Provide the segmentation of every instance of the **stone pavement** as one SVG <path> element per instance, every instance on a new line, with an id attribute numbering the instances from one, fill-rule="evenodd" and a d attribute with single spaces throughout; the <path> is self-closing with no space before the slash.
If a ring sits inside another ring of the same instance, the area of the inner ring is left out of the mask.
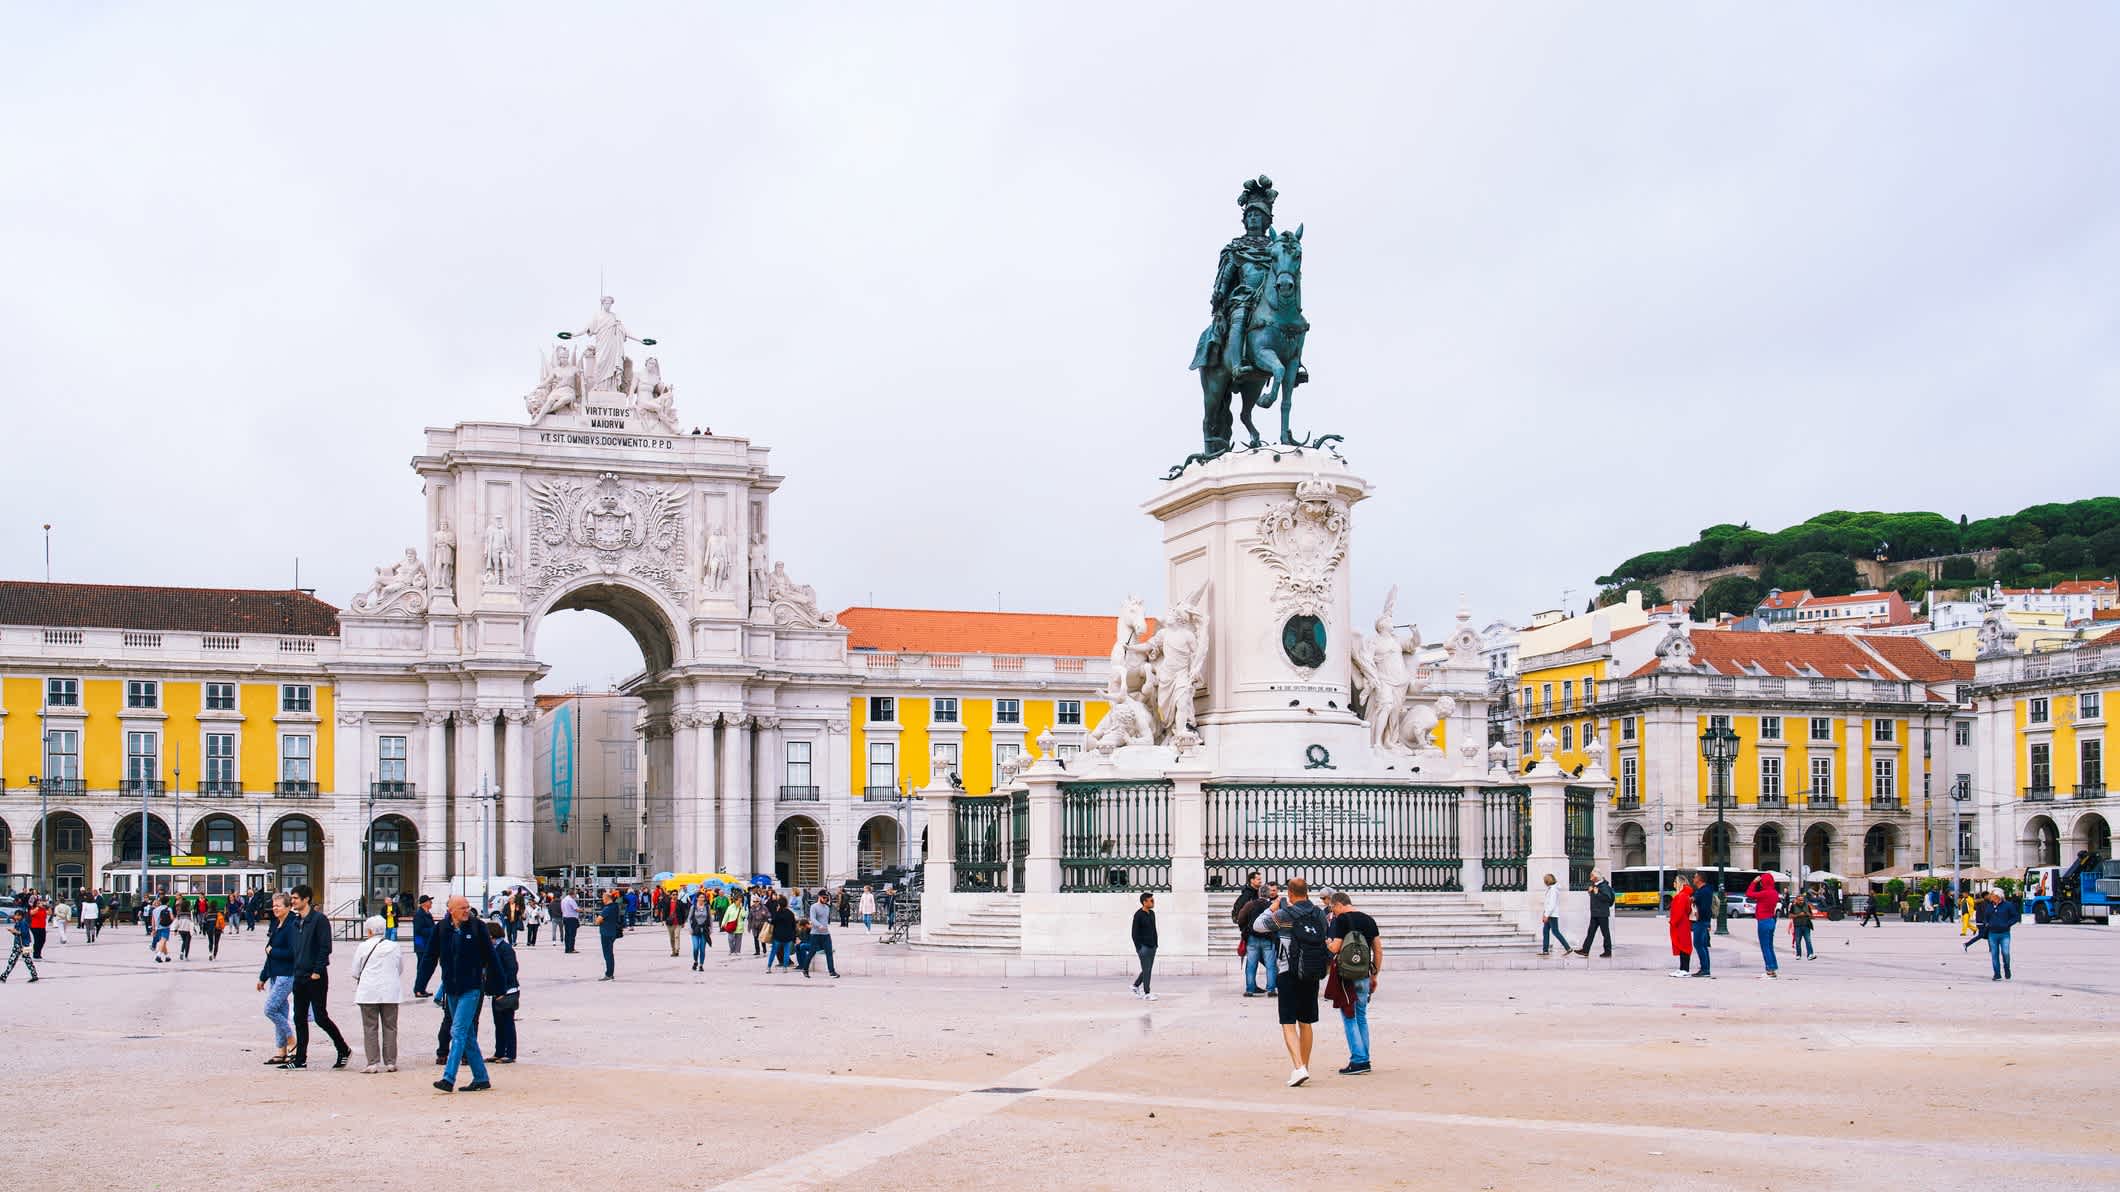
<path id="1" fill-rule="evenodd" d="M 619 982 L 598 984 L 599 956 L 523 948 L 522 1064 L 496 1068 L 493 1093 L 443 1095 L 429 1088 L 435 1008 L 407 1004 L 399 1074 L 262 1068 L 271 1037 L 252 987 L 263 936 L 232 936 L 217 964 L 151 965 L 139 933 L 116 928 L 97 946 L 49 944 L 44 982 L 0 986 L 0 1068 L 10 1076 L 13 1172 L 29 1186 L 366 1188 L 401 1182 L 465 1189 L 540 1187 L 1222 1188 L 1323 1181 L 1345 1188 L 2120 1186 L 2120 1136 L 2107 1095 L 2120 1064 L 2120 930 L 2027 926 L 2017 934 L 2017 981 L 1991 984 L 1984 955 L 1959 952 L 1953 926 L 1824 924 L 1817 961 L 1785 960 L 1782 980 L 1765 981 L 1745 922 L 1716 950 L 1718 980 L 1670 981 L 1657 970 L 1554 958 L 1541 970 L 1391 973 L 1388 955 L 1372 1014 L 1376 1074 L 1336 1077 L 1346 1051 L 1328 1006 L 1307 1088 L 1289 1089 L 1271 1001 L 1242 999 L 1228 977 L 1169 977 L 1152 1005 L 1128 998 L 1123 978 L 890 975 L 884 947 L 842 932 L 845 980 L 764 973 L 762 961 L 713 959 L 703 975 L 669 956 L 660 929 L 637 930 L 620 945 Z M 1616 931 L 1621 960 L 1661 964 L 1662 924 L 1623 916 Z M 343 943 L 331 1004 L 358 1049 Z"/>

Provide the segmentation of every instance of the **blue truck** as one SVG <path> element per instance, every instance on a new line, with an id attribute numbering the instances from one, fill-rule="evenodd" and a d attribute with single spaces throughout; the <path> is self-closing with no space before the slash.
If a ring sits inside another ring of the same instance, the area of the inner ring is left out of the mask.
<path id="1" fill-rule="evenodd" d="M 2114 908 L 2120 905 L 2120 860 L 2102 859 L 2095 853 L 2085 850 L 2079 852 L 2074 862 L 2065 869 L 2059 866 L 2036 866 L 2026 869 L 2024 879 L 2024 909 L 2038 924 L 2059 921 L 2065 924 L 2075 924 L 2086 920 L 2108 924 L 2114 919 Z"/>

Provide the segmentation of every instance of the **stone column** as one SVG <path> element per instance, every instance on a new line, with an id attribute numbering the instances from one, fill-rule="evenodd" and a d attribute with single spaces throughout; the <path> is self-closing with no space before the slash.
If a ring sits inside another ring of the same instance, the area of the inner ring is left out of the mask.
<path id="1" fill-rule="evenodd" d="M 756 758 L 750 740 L 750 730 L 733 730 L 744 748 L 744 766 L 738 767 L 738 780 L 742 785 L 742 793 L 721 802 L 721 862 L 727 871 L 743 879 L 755 873 L 755 858 L 750 853 L 750 822 L 757 817 L 773 818 L 774 802 L 780 793 L 780 780 L 769 762 L 778 752 L 780 725 L 779 717 L 758 717 L 753 722 L 757 731 Z M 818 814 L 818 820 L 823 826 L 823 814 Z"/>
<path id="2" fill-rule="evenodd" d="M 363 713 L 342 709 L 335 714 L 336 725 L 333 744 L 333 770 L 331 791 L 339 796 L 352 795 L 365 800 L 369 794 L 365 752 L 363 748 Z M 188 852 L 188 839 L 183 844 Z M 203 772 L 203 760 L 198 764 Z"/>
<path id="3" fill-rule="evenodd" d="M 703 870 L 700 860 L 699 811 L 696 753 L 701 732 L 696 714 L 687 709 L 674 712 L 670 718 L 672 746 L 670 806 L 671 862 L 673 871 L 698 872 Z"/>
<path id="4" fill-rule="evenodd" d="M 706 873 L 719 867 L 723 841 L 719 819 L 719 795 L 717 779 L 724 766 L 718 757 L 717 714 L 696 710 L 692 717 L 696 725 L 692 759 L 693 871 Z"/>
<path id="5" fill-rule="evenodd" d="M 499 776 L 494 773 L 497 711 L 489 708 L 474 708 L 467 713 L 474 722 L 473 773 L 465 777 L 474 801 L 490 795 Z M 498 809 L 488 797 L 478 804 L 483 822 L 482 835 L 467 863 L 472 871 L 483 876 L 499 872 Z"/>
<path id="6" fill-rule="evenodd" d="M 749 800 L 744 825 L 748 847 L 747 868 L 732 871 L 742 878 L 760 870 L 756 867 L 762 853 L 771 853 L 771 837 L 780 785 L 786 780 L 780 717 L 762 715 L 756 719 L 757 731 L 752 751 L 753 797 Z M 820 802 L 814 809 L 823 839 L 826 876 L 833 877 L 835 829 L 827 810 L 829 804 Z M 815 760 L 813 756 L 812 783 L 816 782 Z"/>
<path id="7" fill-rule="evenodd" d="M 1062 877 L 1060 862 L 1063 841 L 1062 802 L 1058 784 L 1067 774 L 1048 759 L 1042 758 L 1020 777 L 1028 793 L 1029 839 L 1023 890 L 1017 893 L 1056 894 L 1060 891 Z M 930 825 L 934 825 L 935 817 L 931 812 Z"/>
<path id="8" fill-rule="evenodd" d="M 951 807 L 955 794 L 944 775 L 933 779 L 917 796 L 926 809 L 929 848 L 923 874 L 923 939 L 929 926 L 938 923 L 943 916 L 941 909 L 954 890 L 955 822 Z"/>
<path id="9" fill-rule="evenodd" d="M 1613 864 L 1611 823 L 1613 796 L 1615 785 L 1606 769 L 1607 749 L 1601 740 L 1587 749 L 1588 761 L 1584 771 L 1573 785 L 1590 788 L 1594 792 L 1592 800 L 1593 818 L 1592 826 L 1593 854 L 1592 865 L 1609 879 Z"/>
<path id="10" fill-rule="evenodd" d="M 429 708 L 422 713 L 425 735 L 424 749 L 426 822 L 420 827 L 420 842 L 427 855 L 436 859 L 430 862 L 423 856 L 419 871 L 425 892 L 437 893 L 447 885 L 455 859 L 448 845 L 450 839 L 449 824 L 447 710 Z"/>
<path id="11" fill-rule="evenodd" d="M 1458 824 L 1461 859 L 1460 879 L 1462 891 L 1470 895 L 1484 890 L 1484 786 L 1468 784 L 1460 788 L 1458 804 Z"/>
<path id="12" fill-rule="evenodd" d="M 500 818 L 505 823 L 505 872 L 512 876 L 526 878 L 534 876 L 534 790 L 531 777 L 534 758 L 533 708 L 513 708 L 505 711 L 506 725 L 503 795 Z"/>
<path id="13" fill-rule="evenodd" d="M 722 713 L 722 738 L 720 786 L 720 841 L 714 864 L 746 878 L 754 870 L 738 873 L 748 862 L 751 843 L 751 789 L 748 740 L 751 718 L 739 712 Z"/>
<path id="14" fill-rule="evenodd" d="M 1565 891 L 1568 875 L 1568 859 L 1565 846 L 1565 790 L 1572 780 L 1554 762 L 1551 749 L 1543 744 L 1550 731 L 1542 735 L 1543 758 L 1525 780 L 1530 789 L 1531 845 L 1526 864 L 1526 886 L 1523 907 L 1524 923 L 1535 931 L 1540 921 L 1544 898 L 1544 875 L 1551 873 Z"/>
<path id="15" fill-rule="evenodd" d="M 1207 776 L 1206 769 L 1184 763 L 1196 761 L 1197 754 L 1192 758 L 1181 759 L 1180 766 L 1166 770 L 1166 776 L 1173 784 L 1171 799 L 1171 885 L 1173 891 L 1204 891 L 1206 887 L 1204 851 L 1204 781 Z"/>

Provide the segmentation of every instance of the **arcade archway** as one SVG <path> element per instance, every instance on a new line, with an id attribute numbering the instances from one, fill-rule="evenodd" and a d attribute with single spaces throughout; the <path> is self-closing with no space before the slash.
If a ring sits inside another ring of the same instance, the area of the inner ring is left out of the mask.
<path id="1" fill-rule="evenodd" d="M 888 868 L 901 865 L 904 853 L 902 828 L 893 816 L 878 814 L 861 823 L 857 839 L 857 876 L 866 877 L 878 874 Z"/>
<path id="2" fill-rule="evenodd" d="M 1629 822 L 1621 825 L 1618 839 L 1619 865 L 1624 866 L 1639 866 L 1648 864 L 1645 830 L 1640 823 Z"/>
<path id="3" fill-rule="evenodd" d="M 824 880 L 823 834 L 817 822 L 805 815 L 794 815 L 783 820 L 776 830 L 774 841 L 774 877 L 780 886 L 808 889 L 821 885 Z"/>
<path id="4" fill-rule="evenodd" d="M 320 825 L 306 814 L 287 814 L 273 822 L 268 840 L 268 863 L 278 872 L 278 888 L 284 891 L 305 883 L 318 890 L 323 876 L 324 836 Z"/>

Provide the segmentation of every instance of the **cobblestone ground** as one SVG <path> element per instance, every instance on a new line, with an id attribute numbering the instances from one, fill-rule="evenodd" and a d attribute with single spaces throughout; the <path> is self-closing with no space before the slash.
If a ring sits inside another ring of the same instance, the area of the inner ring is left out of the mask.
<path id="1" fill-rule="evenodd" d="M 1903 1188 L 2119 1186 L 2120 929 L 2025 925 L 2016 938 L 2017 980 L 1990 983 L 1984 949 L 1962 954 L 1954 927 L 1893 923 L 1879 930 L 1822 924 L 1817 960 L 1783 959 L 1784 977 L 1766 982 L 1747 922 L 1719 948 L 1714 982 L 1569 958 L 1536 971 L 1390 973 L 1389 959 L 1372 1009 L 1375 1074 L 1337 1077 L 1347 1052 L 1329 1006 L 1308 1087 L 1291 1090 L 1270 1000 L 1243 1000 L 1230 979 L 1168 978 L 1153 1005 L 1130 999 L 1123 980 L 768 975 L 749 953 L 694 975 L 657 930 L 636 931 L 619 946 L 619 981 L 605 985 L 587 933 L 581 954 L 523 948 L 522 1063 L 497 1069 L 492 1093 L 444 1095 L 429 1087 L 436 1008 L 408 1003 L 400 1073 L 363 1076 L 343 943 L 331 1003 L 357 1051 L 352 1068 L 332 1072 L 325 1042 L 302 1073 L 262 1067 L 271 1039 L 252 988 L 263 936 L 233 936 L 218 962 L 152 965 L 138 931 L 113 929 L 96 945 L 50 943 L 38 985 L 19 970 L 0 991 L 0 1065 L 9 1086 L 12 1187 L 369 1188 L 411 1182 L 460 1189 L 544 1187 L 1235 1188 L 1327 1181 L 1334 1187 L 1566 1188 L 1570 1187 Z M 1661 924 L 1623 917 L 1617 934 L 1622 957 L 1663 952 Z M 855 925 L 841 949 L 856 961 L 878 949 Z"/>

